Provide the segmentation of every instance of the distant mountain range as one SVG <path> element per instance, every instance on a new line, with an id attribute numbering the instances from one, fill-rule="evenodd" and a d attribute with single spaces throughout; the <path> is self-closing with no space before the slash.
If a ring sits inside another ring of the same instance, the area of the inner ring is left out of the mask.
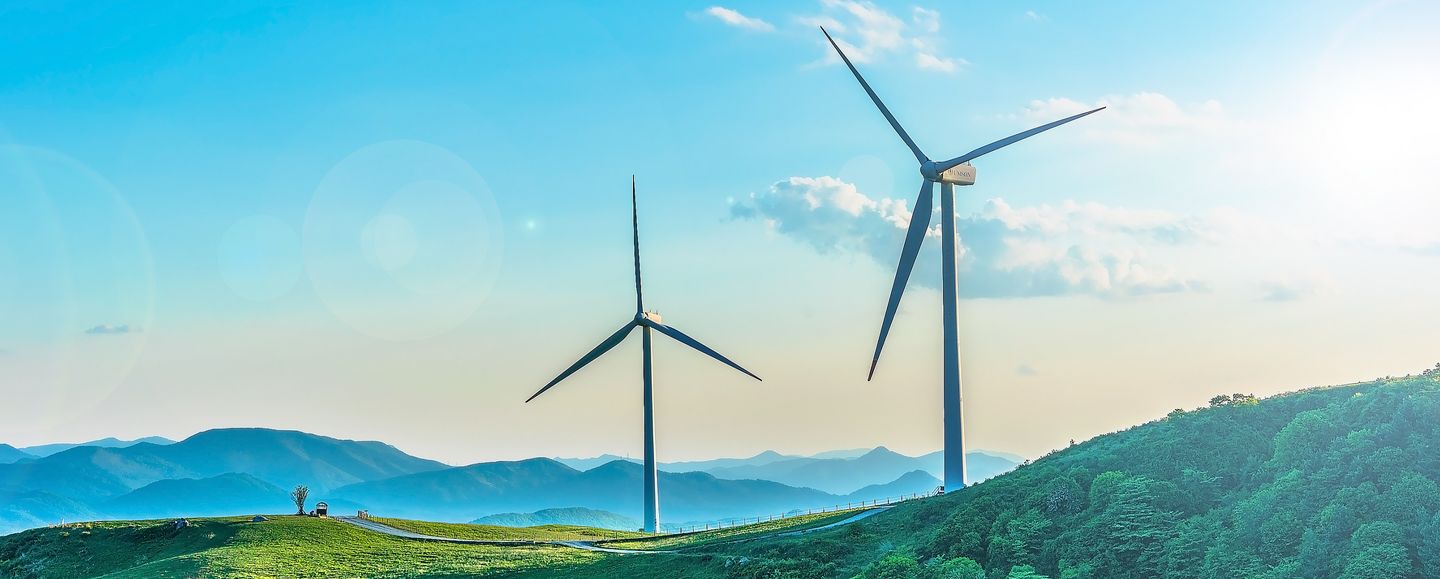
<path id="1" fill-rule="evenodd" d="M 126 519 L 173 517 L 219 516 L 252 513 L 274 513 L 293 512 L 293 505 L 286 490 L 247 474 L 228 473 L 203 479 L 168 479 L 154 482 L 100 504 L 98 509 L 111 517 Z"/>
<path id="2" fill-rule="evenodd" d="M 896 453 L 882 446 L 871 449 L 857 449 L 827 452 L 807 457 L 780 454 L 774 451 L 767 451 L 748 458 L 666 463 L 659 463 L 660 470 L 677 473 L 690 472 L 706 472 L 719 478 L 732 480 L 759 479 L 780 482 L 791 486 L 815 488 L 833 494 L 847 494 L 867 486 L 887 483 L 908 472 L 922 470 L 938 478 L 943 474 L 943 454 L 939 451 L 916 457 Z M 988 451 L 967 452 L 968 475 L 971 483 L 982 481 L 1012 469 L 1022 461 Z M 597 458 L 556 460 L 577 469 L 584 470 L 616 460 L 623 460 L 638 463 L 636 459 L 605 455 Z"/>
<path id="3" fill-rule="evenodd" d="M 158 445 L 168 445 L 176 442 L 163 437 L 153 436 L 130 440 L 123 440 L 111 437 L 79 443 L 57 443 L 23 447 L 18 449 L 35 457 L 45 457 L 78 447 L 125 448 L 141 443 L 148 443 Z"/>
<path id="4" fill-rule="evenodd" d="M 170 516 L 169 512 L 216 513 L 220 509 L 247 507 L 240 514 L 253 511 L 286 512 L 288 500 L 274 501 L 258 498 L 302 483 L 311 487 L 314 497 L 338 486 L 446 468 L 442 463 L 413 457 L 383 443 L 342 440 L 299 432 L 262 429 L 221 429 L 202 432 L 177 443 L 163 445 L 143 442 L 120 448 L 80 446 L 48 456 L 0 465 L 0 533 L 64 519 Z M 244 504 L 225 503 L 227 494 L 239 491 Z"/>
<path id="5" fill-rule="evenodd" d="M 356 484 L 334 490 L 329 496 L 369 508 L 373 512 L 395 517 L 461 522 L 489 513 L 520 512 L 575 506 L 608 511 L 637 519 L 642 514 L 641 486 L 643 466 L 620 459 L 582 472 L 552 459 L 538 458 L 529 460 L 483 463 Z M 940 481 L 923 472 L 910 473 L 889 484 L 869 487 L 858 492 L 842 495 L 765 480 L 726 480 L 703 472 L 673 473 L 661 471 L 659 482 L 662 518 L 672 523 L 764 515 L 798 509 L 814 508 L 935 490 Z"/>
<path id="6" fill-rule="evenodd" d="M 7 464 L 19 461 L 25 459 L 36 458 L 35 455 L 27 453 L 7 444 L 0 444 L 0 464 Z"/>
<path id="7" fill-rule="evenodd" d="M 706 472 L 712 469 L 736 466 L 768 464 L 774 462 L 803 457 L 781 454 L 772 450 L 768 450 L 747 458 L 723 458 L 706 460 L 657 463 L 658 469 L 670 472 Z M 598 457 L 586 458 L 555 458 L 556 461 L 579 470 L 588 470 L 619 459 L 640 464 L 640 459 L 609 454 L 604 454 Z"/>
<path id="8" fill-rule="evenodd" d="M 73 445 L 46 445 L 22 449 L 0 444 L 0 534 L 64 520 L 124 519 L 290 512 L 289 490 L 299 483 L 311 487 L 311 503 L 324 499 L 336 513 L 365 508 L 379 515 L 460 522 L 495 516 L 496 524 L 579 524 L 631 529 L 641 513 L 641 466 L 620 458 L 567 459 L 572 465 L 548 458 L 454 466 L 412 456 L 384 443 L 344 440 L 295 431 L 238 428 L 204 431 L 178 442 L 155 438 L 132 441 L 106 439 Z M 809 457 L 789 456 L 769 451 L 750 457 L 664 463 L 660 484 L 663 520 L 675 523 L 760 515 L 929 491 L 937 487 L 938 454 L 910 457 L 879 448 L 862 452 L 840 451 Z M 975 453 L 970 456 L 972 474 L 986 477 L 1015 465 L 1006 459 Z"/>
<path id="9" fill-rule="evenodd" d="M 620 530 L 632 530 L 641 527 L 639 520 L 606 511 L 577 507 L 565 508 L 545 509 L 531 513 L 501 513 L 478 518 L 470 523 L 514 527 L 526 527 L 544 525 L 575 525 Z"/>

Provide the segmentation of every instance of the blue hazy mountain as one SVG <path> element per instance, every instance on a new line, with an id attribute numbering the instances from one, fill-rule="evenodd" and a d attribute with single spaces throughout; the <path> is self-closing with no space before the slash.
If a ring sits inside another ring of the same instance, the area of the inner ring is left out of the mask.
<path id="1" fill-rule="evenodd" d="M 888 483 L 911 471 L 920 470 L 937 477 L 941 475 L 943 468 L 943 454 L 936 452 L 917 457 L 900 454 L 883 447 L 878 447 L 854 458 L 793 458 L 757 465 L 743 465 L 707 470 L 710 474 L 727 479 L 766 479 L 790 485 L 814 488 L 836 494 L 847 493 L 867 486 Z M 1013 469 L 1018 463 L 1007 459 L 978 452 L 966 453 L 970 482 L 978 482 Z"/>
<path id="2" fill-rule="evenodd" d="M 0 466 L 0 487 L 34 488 L 84 501 L 106 500 L 166 478 L 204 478 L 231 472 L 243 472 L 285 489 L 301 483 L 319 491 L 367 481 L 447 467 L 443 463 L 410 456 L 383 442 L 347 441 L 295 431 L 274 431 L 262 428 L 231 428 L 205 431 L 170 445 L 139 444 L 120 448 L 81 446 L 36 460 Z"/>
<path id="3" fill-rule="evenodd" d="M 544 525 L 577 525 L 620 530 L 634 530 L 642 525 L 637 519 L 602 510 L 579 507 L 544 509 L 530 513 L 501 513 L 478 518 L 470 522 L 480 524 L 514 527 L 524 527 Z"/>
<path id="4" fill-rule="evenodd" d="M 20 450 L 37 457 L 45 457 L 78 447 L 86 446 L 106 448 L 124 448 L 141 443 L 149 443 L 159 445 L 173 444 L 175 442 L 164 437 L 153 436 L 130 440 L 122 440 L 111 437 L 79 443 L 53 443 L 20 448 Z"/>
<path id="5" fill-rule="evenodd" d="M 0 533 L 66 520 L 105 518 L 151 518 L 289 511 L 288 490 L 298 483 L 311 487 L 312 502 L 326 499 L 336 513 L 367 507 L 379 515 L 461 522 L 499 513 L 534 513 L 551 509 L 590 509 L 633 518 L 640 517 L 641 466 L 624 460 L 609 460 L 580 470 L 551 459 L 483 463 L 459 468 L 415 457 L 380 442 L 350 441 L 292 431 L 261 429 L 219 429 L 206 431 L 174 443 L 104 440 L 51 454 L 0 465 Z M 788 456 L 770 450 L 751 457 L 665 463 L 661 479 L 662 515 L 671 523 L 761 515 L 933 490 L 938 483 L 911 471 L 939 472 L 939 454 L 910 458 L 881 448 L 849 459 Z M 970 467 L 978 477 L 1013 467 L 1006 459 L 971 454 Z"/>
<path id="6" fill-rule="evenodd" d="M 0 464 L 7 464 L 30 458 L 36 458 L 34 454 L 27 453 L 7 444 L 0 444 Z"/>
<path id="7" fill-rule="evenodd" d="M 793 486 L 814 488 L 835 494 L 845 494 L 867 486 L 887 483 L 910 471 L 923 470 L 939 478 L 943 470 L 943 454 L 939 451 L 916 457 L 896 453 L 882 446 L 871 449 L 856 449 L 829 451 L 810 456 L 785 455 L 774 451 L 766 451 L 748 458 L 726 458 L 697 461 L 659 463 L 659 470 L 675 473 L 692 472 L 706 472 L 720 478 L 733 480 L 754 479 L 771 480 Z M 1021 462 L 1012 455 L 987 451 L 967 452 L 967 464 L 971 482 L 978 482 L 1009 471 Z M 618 460 L 640 463 L 637 459 L 606 454 L 599 457 L 556 460 L 579 470 L 586 470 Z"/>
<path id="8" fill-rule="evenodd" d="M 240 490 L 239 480 L 219 476 L 239 473 L 285 491 L 301 483 L 311 488 L 312 497 L 343 485 L 449 468 L 444 463 L 413 457 L 383 442 L 348 441 L 300 432 L 253 428 L 233 428 L 202 432 L 175 444 L 159 445 L 148 442 L 113 449 L 102 446 L 79 446 L 48 456 L 0 466 L 0 522 L 0 533 L 35 526 L 36 521 L 88 519 L 107 514 L 107 508 L 127 508 L 127 516 L 166 517 L 170 511 L 149 511 L 141 506 L 163 506 L 163 501 L 143 501 L 157 490 L 141 491 L 130 498 L 119 498 L 159 481 L 196 480 L 173 487 L 198 496 L 208 492 L 221 501 L 215 487 Z M 245 503 L 239 514 L 252 513 L 259 503 Z M 265 511 L 286 511 L 288 500 Z M 242 497 L 259 495 L 252 484 Z M 191 503 L 206 514 L 217 511 Z"/>
<path id="9" fill-rule="evenodd" d="M 138 518 L 216 516 L 242 514 L 266 514 L 294 512 L 294 507 L 286 490 L 250 475 L 241 473 L 228 473 L 202 479 L 168 479 L 154 482 L 100 504 L 97 509 L 109 517 L 124 519 Z"/>
<path id="10" fill-rule="evenodd" d="M 0 535 L 25 529 L 44 526 L 56 523 L 98 519 L 102 516 L 89 506 L 76 500 L 46 492 L 33 490 L 12 493 L 0 492 Z"/>
<path id="11" fill-rule="evenodd" d="M 599 456 L 586 458 L 570 458 L 556 457 L 551 459 L 577 470 L 585 471 L 617 460 L 621 460 L 639 463 L 639 459 L 610 454 L 606 453 Z"/>
<path id="12" fill-rule="evenodd" d="M 771 450 L 768 450 L 747 458 L 724 458 L 692 461 L 662 462 L 657 463 L 659 469 L 671 472 L 686 472 L 707 471 L 717 468 L 752 465 L 756 466 L 798 457 L 790 455 L 784 455 Z M 555 458 L 555 460 L 578 470 L 588 470 L 616 460 L 623 460 L 639 464 L 642 460 L 631 457 L 623 457 L 611 454 L 604 454 L 598 457 L 586 458 Z"/>
<path id="13" fill-rule="evenodd" d="M 904 474 L 891 482 L 867 486 L 852 493 L 846 497 L 860 500 L 881 499 L 919 493 L 923 494 L 933 490 L 943 485 L 942 481 L 926 471 L 916 470 Z"/>
<path id="14" fill-rule="evenodd" d="M 859 457 L 873 450 L 872 448 L 857 448 L 853 449 L 846 449 L 826 451 L 810 455 L 807 458 L 826 459 L 834 458 L 837 459 L 847 459 Z"/>
<path id="15" fill-rule="evenodd" d="M 365 506 L 377 515 L 461 522 L 496 513 L 527 512 L 556 508 L 579 507 L 607 511 L 634 518 L 641 517 L 642 466 L 620 459 L 582 472 L 552 459 L 540 458 L 530 460 L 483 463 L 346 486 L 325 496 Z M 934 479 L 919 481 L 910 476 L 890 487 L 874 487 L 875 495 L 837 494 L 765 480 L 727 480 L 702 472 L 674 473 L 662 471 L 659 482 L 662 516 L 672 523 L 761 515 L 934 490 Z"/>

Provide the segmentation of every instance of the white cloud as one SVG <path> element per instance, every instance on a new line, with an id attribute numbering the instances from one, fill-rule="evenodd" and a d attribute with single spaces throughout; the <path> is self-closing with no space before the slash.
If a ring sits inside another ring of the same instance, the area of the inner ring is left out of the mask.
<path id="1" fill-rule="evenodd" d="M 84 331 L 86 334 L 95 335 L 116 335 L 127 334 L 137 330 L 126 324 L 113 325 L 107 324 L 99 324 L 91 327 Z"/>
<path id="2" fill-rule="evenodd" d="M 733 9 L 717 6 L 712 6 L 703 11 L 708 15 L 713 17 L 729 25 L 753 31 L 768 32 L 774 30 L 774 26 L 762 19 L 747 16 Z"/>
<path id="3" fill-rule="evenodd" d="M 1024 14 L 1025 18 L 1032 21 L 1042 21 L 1046 20 L 1046 16 L 1040 13 L 1033 10 L 1026 10 Z"/>
<path id="4" fill-rule="evenodd" d="M 798 18 L 802 24 L 824 26 L 853 61 L 863 63 L 877 62 L 889 55 L 909 56 L 917 68 L 949 73 L 968 63 L 962 58 L 943 56 L 941 52 L 941 17 L 939 11 L 920 7 L 913 7 L 909 23 L 870 2 L 862 0 L 821 0 L 823 14 Z M 823 63 L 840 63 L 839 59 L 827 43 Z M 854 41 L 844 40 L 839 36 L 852 36 Z"/>
<path id="5" fill-rule="evenodd" d="M 1014 207 L 1000 199 L 993 199 L 981 212 L 957 219 L 962 261 L 961 291 L 966 297 L 1019 297 L 1080 294 L 1119 298 L 1150 294 L 1204 290 L 1205 285 L 1149 260 L 1146 246 L 1180 244 L 1205 238 L 1203 220 L 1181 217 L 1164 212 L 1068 202 L 1059 206 Z M 763 220 L 776 232 L 808 244 L 820 253 L 851 252 L 867 255 L 886 267 L 893 267 L 912 215 L 905 200 L 871 198 L 858 191 L 855 186 L 832 177 L 794 177 L 774 183 L 769 189 L 731 206 L 734 218 Z M 935 288 L 939 281 L 939 245 L 932 238 L 922 250 L 912 281 Z M 938 238 L 938 225 L 933 223 L 926 237 Z"/>
<path id="6" fill-rule="evenodd" d="M 938 57 L 932 54 L 921 52 L 916 52 L 915 56 L 916 66 L 922 69 L 933 70 L 944 72 L 953 72 L 956 68 L 956 61 L 953 59 Z"/>
<path id="7" fill-rule="evenodd" d="M 1109 95 L 1090 104 L 1063 97 L 1032 100 L 1022 115 L 1033 121 L 1048 122 L 1103 106 L 1108 107 L 1105 111 L 1087 118 L 1079 132 L 1094 140 L 1139 146 L 1153 146 L 1181 135 L 1219 135 L 1234 127 L 1220 103 L 1212 99 L 1190 106 L 1181 105 L 1165 95 L 1157 92 L 1140 92 L 1126 95 Z"/>
<path id="8" fill-rule="evenodd" d="M 912 20 L 921 31 L 925 33 L 932 34 L 938 33 L 940 28 L 940 15 L 938 11 L 916 6 L 912 9 Z"/>
<path id="9" fill-rule="evenodd" d="M 1277 279 L 1260 284 L 1261 293 L 1259 300 L 1267 302 L 1294 302 L 1306 300 L 1329 293 L 1333 281 L 1327 276 L 1311 274 L 1293 276 L 1287 279 Z"/>

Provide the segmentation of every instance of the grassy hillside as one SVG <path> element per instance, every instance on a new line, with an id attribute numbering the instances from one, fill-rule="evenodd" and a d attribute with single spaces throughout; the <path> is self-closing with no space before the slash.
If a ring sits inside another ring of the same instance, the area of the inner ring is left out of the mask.
<path id="1" fill-rule="evenodd" d="M 374 517 L 370 520 L 393 527 L 419 534 L 448 538 L 491 541 L 510 540 L 545 541 L 591 541 L 645 536 L 645 533 L 569 525 L 547 525 L 519 527 L 466 523 L 448 523 Z"/>
<path id="2" fill-rule="evenodd" d="M 250 522 L 250 518 L 196 519 L 189 527 L 177 530 L 167 521 L 96 523 L 35 530 L 0 538 L 0 577 L 73 578 L 106 576 L 114 579 L 184 577 L 343 577 L 478 576 L 528 569 L 561 569 L 599 559 L 602 555 L 560 547 L 494 547 L 413 541 L 373 533 L 332 519 L 284 516 L 261 522 Z"/>
<path id="3" fill-rule="evenodd" d="M 1440 577 L 1440 381 L 1433 375 L 1301 392 L 1262 401 L 1245 396 L 1217 398 L 1208 409 L 1175 412 L 1161 420 L 1076 445 L 990 481 L 941 497 L 907 503 L 853 525 L 802 537 L 731 545 L 681 560 L 599 560 L 589 568 L 592 575 L 635 576 L 674 573 L 681 564 L 691 576 L 772 577 L 1069 577 L 1322 577 Z"/>
<path id="4" fill-rule="evenodd" d="M 487 547 L 411 541 L 374 534 L 336 521 L 287 517 L 256 524 L 239 519 L 206 520 L 178 531 L 161 523 L 112 523 L 31 531 L 0 538 L 0 576 L 85 577 L 113 573 L 118 577 L 213 576 L 458 576 L 496 573 L 548 577 L 725 577 L 748 578 L 870 577 L 898 578 L 1175 577 L 1338 577 L 1351 578 L 1440 577 L 1440 375 L 1424 376 L 1306 391 L 1262 401 L 1246 396 L 1219 396 L 1208 409 L 1175 412 L 1159 420 L 1070 447 L 984 483 L 938 497 L 905 503 L 856 523 L 798 536 L 779 537 L 744 529 L 729 533 L 766 536 L 737 544 L 717 535 L 613 542 L 607 545 L 658 548 L 685 546 L 680 553 L 610 555 L 553 547 Z M 435 534 L 470 532 L 473 526 L 399 522 Z M 574 529 L 487 529 L 487 539 L 514 533 L 580 532 Z"/>

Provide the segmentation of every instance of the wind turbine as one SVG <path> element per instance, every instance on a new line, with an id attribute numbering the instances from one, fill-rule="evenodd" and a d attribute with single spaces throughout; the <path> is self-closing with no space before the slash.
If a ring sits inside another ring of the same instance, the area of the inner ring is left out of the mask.
<path id="1" fill-rule="evenodd" d="M 985 145 L 948 161 L 936 162 L 927 157 L 909 136 L 830 35 L 821 27 L 822 32 L 868 95 L 918 161 L 923 180 L 907 232 L 867 380 L 872 380 L 887 336 L 931 218 L 934 183 L 941 183 L 941 219 L 943 272 L 942 295 L 943 357 L 944 488 L 954 490 L 966 485 L 966 474 L 961 407 L 960 359 L 958 347 L 957 293 L 954 186 L 974 185 L 976 172 L 969 161 L 1032 136 L 1104 109 L 1100 107 L 1034 128 Z"/>
<path id="2" fill-rule="evenodd" d="M 634 261 L 636 305 L 635 317 L 529 398 L 528 403 L 619 344 L 637 327 L 642 329 L 644 458 L 644 531 L 653 533 L 659 530 L 658 481 L 654 439 L 652 361 L 651 332 L 652 328 L 757 380 L 760 378 L 719 353 L 671 326 L 663 324 L 659 312 L 644 310 L 638 235 L 638 210 L 636 206 L 635 182 L 632 175 L 632 221 L 634 245 Z"/>

